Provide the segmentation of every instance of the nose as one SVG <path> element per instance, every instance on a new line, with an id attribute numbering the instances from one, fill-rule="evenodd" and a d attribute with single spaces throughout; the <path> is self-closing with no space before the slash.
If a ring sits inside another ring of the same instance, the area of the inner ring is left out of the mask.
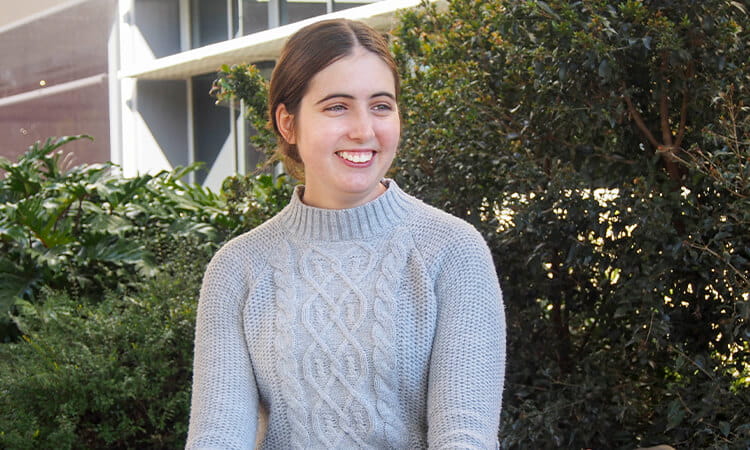
<path id="1" fill-rule="evenodd" d="M 367 142 L 375 136 L 374 125 L 374 119 L 366 108 L 357 112 L 352 118 L 349 129 L 349 138 L 357 142 Z"/>

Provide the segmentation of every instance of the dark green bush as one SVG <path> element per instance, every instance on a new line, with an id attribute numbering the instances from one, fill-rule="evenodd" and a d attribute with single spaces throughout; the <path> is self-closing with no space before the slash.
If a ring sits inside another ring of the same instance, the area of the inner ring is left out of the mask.
<path id="1" fill-rule="evenodd" d="M 666 443 L 682 448 L 747 448 L 750 443 L 750 303 L 750 244 L 747 193 L 749 144 L 748 14 L 741 2 L 725 1 L 488 1 L 457 0 L 444 9 L 428 6 L 404 14 L 394 47 L 402 69 L 404 130 L 396 177 L 409 191 L 474 223 L 488 239 L 497 260 L 508 307 L 509 359 L 501 439 L 506 448 L 631 448 Z"/>

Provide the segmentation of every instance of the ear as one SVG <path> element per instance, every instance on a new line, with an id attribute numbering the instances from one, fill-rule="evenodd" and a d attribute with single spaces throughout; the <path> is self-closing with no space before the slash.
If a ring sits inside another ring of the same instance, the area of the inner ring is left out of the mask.
<path id="1" fill-rule="evenodd" d="M 294 145 L 295 144 L 294 129 L 294 115 L 289 112 L 284 104 L 279 104 L 275 112 L 276 123 L 280 133 L 287 143 Z"/>

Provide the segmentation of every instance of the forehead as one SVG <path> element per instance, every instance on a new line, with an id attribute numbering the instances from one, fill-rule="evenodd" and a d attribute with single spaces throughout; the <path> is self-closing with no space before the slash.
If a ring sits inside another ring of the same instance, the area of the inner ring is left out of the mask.
<path id="1" fill-rule="evenodd" d="M 390 67 L 380 56 L 361 47 L 356 47 L 353 52 L 335 61 L 315 75 L 310 81 L 308 88 L 308 93 L 327 93 L 331 91 L 342 91 L 351 94 L 355 92 L 384 91 L 395 96 L 395 80 L 394 75 Z"/>

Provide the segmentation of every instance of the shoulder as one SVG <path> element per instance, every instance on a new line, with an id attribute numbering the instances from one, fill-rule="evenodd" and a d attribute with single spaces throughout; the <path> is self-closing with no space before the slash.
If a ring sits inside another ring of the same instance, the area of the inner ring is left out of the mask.
<path id="1" fill-rule="evenodd" d="M 423 263 L 435 284 L 438 301 L 442 308 L 449 304 L 454 306 L 466 301 L 470 305 L 484 300 L 494 308 L 503 302 L 494 260 L 487 244 L 479 231 L 467 221 L 419 201 L 415 204 L 414 213 L 410 216 L 409 225 L 415 244 Z"/>
<path id="2" fill-rule="evenodd" d="M 411 196 L 414 210 L 409 220 L 408 224 L 416 244 L 421 250 L 426 258 L 433 259 L 439 259 L 453 253 L 466 254 L 482 254 L 489 253 L 485 240 L 473 225 L 464 220 L 423 202 Z"/>
<path id="3" fill-rule="evenodd" d="M 275 216 L 261 225 L 230 240 L 217 251 L 211 260 L 206 271 L 206 276 L 221 274 L 228 281 L 232 279 L 245 280 L 254 278 L 262 269 L 265 265 L 268 257 L 283 238 L 283 233 Z"/>

